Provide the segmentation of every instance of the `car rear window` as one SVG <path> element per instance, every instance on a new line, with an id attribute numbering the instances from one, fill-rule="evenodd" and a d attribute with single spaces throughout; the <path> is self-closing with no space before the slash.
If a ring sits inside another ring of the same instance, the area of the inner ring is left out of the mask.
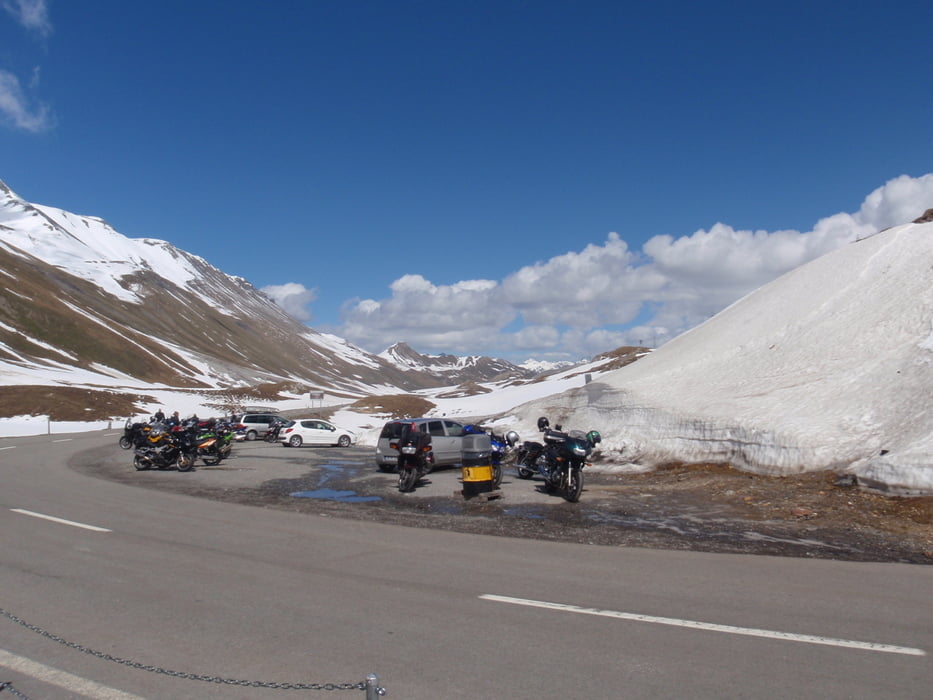
<path id="1" fill-rule="evenodd" d="M 398 422 L 391 422 L 384 425 L 379 437 L 393 439 L 400 437 L 402 428 L 402 423 Z"/>

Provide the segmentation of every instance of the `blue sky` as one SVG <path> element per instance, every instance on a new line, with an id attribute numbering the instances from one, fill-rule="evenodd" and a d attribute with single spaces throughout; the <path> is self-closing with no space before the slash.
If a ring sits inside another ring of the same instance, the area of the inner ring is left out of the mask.
<path id="1" fill-rule="evenodd" d="M 124 236 L 162 238 L 265 290 L 313 327 L 340 335 L 374 352 L 404 340 L 423 353 L 484 353 L 515 360 L 584 357 L 625 344 L 658 344 L 691 327 L 758 286 L 858 235 L 911 220 L 933 205 L 933 53 L 929 41 L 933 2 L 808 2 L 403 1 L 246 1 L 0 0 L 0 179 L 27 200 L 105 219 Z"/>

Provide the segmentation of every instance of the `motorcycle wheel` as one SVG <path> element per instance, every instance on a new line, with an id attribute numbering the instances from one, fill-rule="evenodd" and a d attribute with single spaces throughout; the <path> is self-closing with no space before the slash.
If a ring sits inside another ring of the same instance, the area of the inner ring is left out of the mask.
<path id="1" fill-rule="evenodd" d="M 517 474 L 519 478 L 527 480 L 532 478 L 535 473 L 531 470 L 522 466 L 517 466 Z"/>
<path id="2" fill-rule="evenodd" d="M 137 455 L 134 457 L 134 461 L 133 463 L 136 470 L 140 471 L 144 470 L 148 470 L 151 466 L 149 461 L 144 459 Z"/>
<path id="3" fill-rule="evenodd" d="M 571 467 L 568 471 L 565 478 L 566 482 L 563 494 L 564 499 L 569 502 L 578 502 L 583 489 L 583 472 L 581 467 Z"/>
<path id="4" fill-rule="evenodd" d="M 493 489 L 498 489 L 501 484 L 502 480 L 503 472 L 501 464 L 492 464 L 492 485 Z"/>
<path id="5" fill-rule="evenodd" d="M 178 458 L 176 466 L 179 472 L 185 472 L 189 471 L 193 468 L 195 460 L 189 455 L 185 454 L 181 454 Z"/>
<path id="6" fill-rule="evenodd" d="M 220 458 L 216 456 L 209 456 L 211 457 L 202 456 L 202 460 L 206 466 L 213 466 L 219 464 Z"/>
<path id="7" fill-rule="evenodd" d="M 399 469 L 399 492 L 412 492 L 418 479 L 418 469 L 410 468 Z"/>
<path id="8" fill-rule="evenodd" d="M 130 449 L 133 445 L 131 440 L 127 437 L 124 436 L 119 439 L 119 446 L 123 449 Z"/>

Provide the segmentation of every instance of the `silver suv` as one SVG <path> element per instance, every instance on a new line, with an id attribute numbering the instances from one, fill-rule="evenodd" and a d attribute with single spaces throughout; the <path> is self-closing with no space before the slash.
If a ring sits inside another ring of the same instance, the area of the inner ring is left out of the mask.
<path id="1" fill-rule="evenodd" d="M 417 425 L 420 432 L 430 434 L 435 466 L 447 466 L 460 464 L 462 460 L 462 438 L 464 434 L 464 426 L 460 423 L 446 419 L 434 418 L 418 418 L 414 419 L 400 419 L 388 422 L 383 427 L 378 440 L 376 450 L 376 461 L 380 471 L 389 472 L 395 470 L 398 452 L 390 447 L 390 442 L 400 436 L 402 425 L 413 424 Z"/>
<path id="2" fill-rule="evenodd" d="M 244 440 L 251 441 L 263 437 L 269 429 L 270 424 L 276 421 L 282 421 L 286 420 L 276 413 L 246 413 L 239 417 L 235 429 L 238 435 L 242 435 Z"/>

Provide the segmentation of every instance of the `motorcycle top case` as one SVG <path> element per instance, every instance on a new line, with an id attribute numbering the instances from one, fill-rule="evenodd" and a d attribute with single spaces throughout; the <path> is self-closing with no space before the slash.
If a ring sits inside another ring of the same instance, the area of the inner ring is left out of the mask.
<path id="1" fill-rule="evenodd" d="M 470 434 L 463 436 L 462 441 L 461 453 L 463 466 L 486 465 L 490 463 L 491 457 L 491 437 L 487 434 Z"/>

